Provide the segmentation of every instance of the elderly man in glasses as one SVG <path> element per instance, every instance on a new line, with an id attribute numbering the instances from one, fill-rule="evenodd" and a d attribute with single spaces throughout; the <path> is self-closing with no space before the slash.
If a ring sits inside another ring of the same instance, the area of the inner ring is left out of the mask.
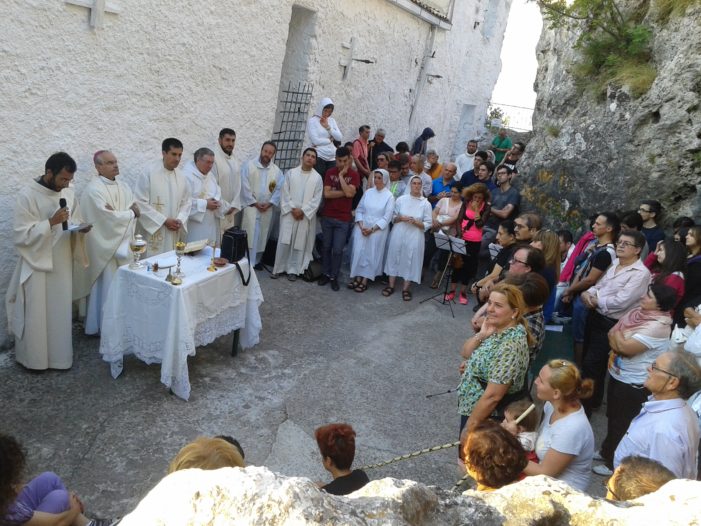
<path id="1" fill-rule="evenodd" d="M 694 355 L 686 351 L 675 351 L 661 354 L 648 368 L 648 377 L 643 385 L 653 394 L 642 406 L 641 412 L 631 423 L 626 434 L 617 447 L 614 457 L 614 467 L 618 468 L 623 459 L 631 455 L 639 455 L 659 462 L 678 477 L 695 480 L 697 476 L 697 467 L 696 458 L 699 441 L 699 423 L 697 415 L 685 401 L 694 393 L 701 388 L 701 368 Z"/>

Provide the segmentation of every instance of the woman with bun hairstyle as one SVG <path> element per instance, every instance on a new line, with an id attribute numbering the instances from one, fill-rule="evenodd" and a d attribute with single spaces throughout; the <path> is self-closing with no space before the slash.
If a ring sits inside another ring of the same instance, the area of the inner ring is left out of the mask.
<path id="1" fill-rule="evenodd" d="M 585 492 L 589 485 L 595 444 L 593 431 L 580 400 L 591 397 L 593 392 L 593 381 L 589 379 L 582 379 L 580 372 L 574 364 L 566 360 L 556 359 L 548 362 L 541 370 L 535 381 L 536 396 L 544 402 L 544 414 L 542 419 L 535 450 L 541 463 L 529 462 L 524 471 L 526 475 L 547 475 L 565 482 L 576 489 Z"/>

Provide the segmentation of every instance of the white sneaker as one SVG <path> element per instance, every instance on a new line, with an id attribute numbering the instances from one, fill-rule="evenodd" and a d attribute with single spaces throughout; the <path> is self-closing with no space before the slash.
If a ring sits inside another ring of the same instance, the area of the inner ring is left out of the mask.
<path id="1" fill-rule="evenodd" d="M 600 451 L 596 451 L 593 456 L 592 459 L 595 461 L 602 462 L 605 460 L 600 453 Z"/>
<path id="2" fill-rule="evenodd" d="M 601 465 L 597 465 L 592 468 L 593 472 L 598 475 L 607 477 L 612 475 L 613 471 L 609 469 L 609 468 L 602 464 Z"/>

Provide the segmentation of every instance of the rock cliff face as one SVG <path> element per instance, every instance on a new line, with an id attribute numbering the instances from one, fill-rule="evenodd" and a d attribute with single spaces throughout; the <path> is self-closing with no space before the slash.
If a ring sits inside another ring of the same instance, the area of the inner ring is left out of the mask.
<path id="1" fill-rule="evenodd" d="M 701 3 L 692 3 L 683 16 L 674 16 L 663 24 L 656 15 L 656 2 L 652 1 L 644 22 L 653 29 L 652 53 L 657 76 L 649 91 L 636 100 L 626 86 L 609 85 L 605 98 L 578 89 L 569 71 L 573 62 L 579 58 L 574 45 L 577 35 L 565 29 L 550 30 L 546 22 L 537 50 L 539 65 L 536 81 L 537 101 L 533 119 L 534 136 L 522 161 L 523 186 L 526 199 L 550 216 L 553 223 L 578 223 L 583 216 L 595 211 L 637 208 L 639 199 L 652 198 L 661 200 L 669 218 L 683 214 L 698 216 L 701 211 L 701 111 L 699 107 L 701 92 Z"/>
<path id="2" fill-rule="evenodd" d="M 141 526 L 165 524 L 170 526 L 241 525 L 379 525 L 452 526 L 471 524 L 486 526 L 508 524 L 587 525 L 632 524 L 637 525 L 654 524 L 677 525 L 697 524 L 701 516 L 701 483 L 693 481 L 672 481 L 655 493 L 627 503 L 615 503 L 590 497 L 574 490 L 565 484 L 543 476 L 534 477 L 491 493 L 469 491 L 459 494 L 409 481 L 388 478 L 375 481 L 347 497 L 337 497 L 319 491 L 309 479 L 282 477 L 262 467 L 223 468 L 216 471 L 188 470 L 177 472 L 163 479 L 120 524 L 124 526 Z"/>

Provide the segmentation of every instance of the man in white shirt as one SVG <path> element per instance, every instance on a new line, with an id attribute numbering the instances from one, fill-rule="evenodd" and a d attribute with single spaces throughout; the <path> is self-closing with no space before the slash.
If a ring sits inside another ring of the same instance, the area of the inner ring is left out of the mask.
<path id="1" fill-rule="evenodd" d="M 119 266 L 128 263 L 130 259 L 129 242 L 133 237 L 136 220 L 141 214 L 130 187 L 118 179 L 119 167 L 115 155 L 109 151 L 103 150 L 95 153 L 93 160 L 98 175 L 92 178 L 81 195 L 80 202 L 83 219 L 94 226 L 90 236 L 85 237 L 86 250 L 90 264 L 87 270 L 74 267 L 74 299 L 81 299 L 89 295 L 85 323 L 85 333 L 89 335 L 97 335 L 101 330 L 102 311 L 110 286 Z"/>
<path id="2" fill-rule="evenodd" d="M 467 142 L 466 151 L 457 157 L 455 163 L 458 168 L 456 178 L 459 180 L 463 173 L 473 169 L 474 158 L 478 148 L 478 141 L 472 139 Z"/>
<path id="3" fill-rule="evenodd" d="M 701 369 L 694 355 L 686 351 L 674 351 L 660 354 L 648 370 L 648 377 L 644 385 L 652 394 L 644 404 L 639 415 L 633 419 L 626 434 L 617 447 L 614 457 L 614 467 L 617 468 L 623 459 L 631 455 L 638 455 L 658 461 L 678 477 L 695 480 L 697 476 L 697 454 L 699 443 L 699 422 L 696 414 L 686 402 L 693 393 L 701 388 Z"/>
<path id="4" fill-rule="evenodd" d="M 183 170 L 188 181 L 192 199 L 192 203 L 188 223 L 188 229 L 187 242 L 193 241 L 206 240 L 210 243 L 219 243 L 221 238 L 219 230 L 219 221 L 223 214 L 223 209 L 221 199 L 221 190 L 214 176 L 211 171 L 214 164 L 215 153 L 208 148 L 199 148 L 194 155 L 194 160 L 187 163 Z"/>
<path id="5" fill-rule="evenodd" d="M 189 185 L 185 177 L 178 168 L 183 152 L 183 143 L 175 138 L 166 138 L 162 144 L 162 159 L 151 166 L 137 181 L 134 192 L 141 214 L 139 218 L 138 229 L 144 236 L 148 243 L 147 250 L 150 256 L 174 250 L 176 241 L 185 239 L 187 232 L 187 222 L 191 207 Z"/>
<path id="6" fill-rule="evenodd" d="M 581 300 L 588 310 L 584 336 L 584 352 L 582 364 L 582 377 L 593 379 L 596 384 L 592 398 L 582 401 L 588 416 L 602 403 L 610 347 L 608 340 L 608 332 L 624 314 L 637 305 L 640 299 L 646 291 L 651 279 L 649 271 L 639 258 L 640 252 L 646 242 L 645 237 L 638 231 L 629 231 L 620 234 L 616 247 L 616 258 L 602 278 L 593 286 L 582 293 Z"/>

